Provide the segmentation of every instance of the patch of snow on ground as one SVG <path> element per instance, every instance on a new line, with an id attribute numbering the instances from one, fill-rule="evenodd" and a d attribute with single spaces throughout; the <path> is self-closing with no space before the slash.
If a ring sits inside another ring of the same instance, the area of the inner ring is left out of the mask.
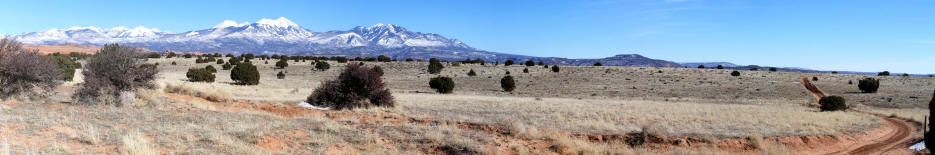
<path id="1" fill-rule="evenodd" d="M 304 101 L 298 103 L 299 106 L 311 109 L 322 110 L 330 110 L 330 107 L 320 107 L 312 105 L 311 105 L 308 103 Z"/>
<path id="2" fill-rule="evenodd" d="M 918 151 L 924 150 L 926 148 L 925 143 L 923 140 L 922 142 L 920 142 L 916 144 L 909 147 L 909 149 L 913 150 Z"/>

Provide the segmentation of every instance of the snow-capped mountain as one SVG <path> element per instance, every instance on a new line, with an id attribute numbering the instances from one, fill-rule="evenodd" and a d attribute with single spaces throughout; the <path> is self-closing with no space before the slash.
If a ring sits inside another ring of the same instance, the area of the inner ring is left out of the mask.
<path id="1" fill-rule="evenodd" d="M 226 20 L 207 29 L 175 33 L 162 31 L 158 29 L 139 26 L 134 28 L 117 27 L 108 29 L 93 27 L 73 27 L 65 29 L 52 29 L 39 32 L 30 32 L 5 36 L 14 40 L 33 45 L 68 44 L 99 45 L 115 43 L 143 48 L 154 51 L 183 51 L 209 53 L 227 53 L 240 54 L 244 53 L 331 56 L 363 57 L 385 55 L 398 59 L 412 58 L 417 59 L 437 58 L 447 60 L 483 59 L 489 62 L 511 60 L 518 61 L 533 60 L 553 64 L 590 65 L 594 62 L 604 61 L 605 65 L 651 66 L 670 66 L 671 64 L 646 58 L 633 58 L 618 56 L 601 59 L 574 59 L 537 57 L 491 52 L 473 48 L 456 39 L 450 39 L 438 34 L 415 32 L 397 25 L 380 23 L 368 27 L 360 26 L 348 30 L 340 31 L 313 32 L 283 17 L 276 19 L 264 19 L 251 23 Z"/>
<path id="2" fill-rule="evenodd" d="M 57 44 L 68 43 L 101 45 L 111 43 L 121 43 L 156 50 L 194 51 L 228 53 L 273 53 L 294 54 L 340 48 L 366 47 L 385 48 L 426 47 L 439 48 L 449 48 L 467 50 L 475 50 L 455 39 L 449 39 L 437 34 L 413 32 L 399 26 L 390 24 L 378 24 L 368 27 L 357 27 L 350 30 L 344 31 L 312 32 L 285 18 L 281 17 L 277 19 L 262 19 L 254 23 L 239 23 L 229 20 L 224 21 L 209 29 L 176 33 L 165 32 L 154 28 L 139 27 L 133 28 L 118 27 L 107 29 L 92 27 L 74 27 L 66 29 L 54 29 L 38 32 L 34 32 L 11 35 L 12 39 L 29 44 Z M 276 47 L 266 46 L 275 45 Z"/>

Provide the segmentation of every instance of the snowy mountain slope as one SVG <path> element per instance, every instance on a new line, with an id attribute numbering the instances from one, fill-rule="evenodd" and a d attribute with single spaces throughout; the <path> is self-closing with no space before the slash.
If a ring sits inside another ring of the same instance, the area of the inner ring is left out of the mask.
<path id="1" fill-rule="evenodd" d="M 457 39 L 450 39 L 438 34 L 415 32 L 397 25 L 380 23 L 368 27 L 358 26 L 349 30 L 339 31 L 313 32 L 283 17 L 275 19 L 262 19 L 253 23 L 225 20 L 208 29 L 197 30 L 177 33 L 164 32 L 154 28 L 139 27 L 131 28 L 119 27 L 107 29 L 92 27 L 74 27 L 66 29 L 54 29 L 10 35 L 7 37 L 27 44 L 40 45 L 65 44 L 100 45 L 114 43 L 139 47 L 155 51 L 196 51 L 204 53 L 227 53 L 240 54 L 245 53 L 332 56 L 364 57 L 369 56 L 386 55 L 397 59 L 414 58 L 421 59 L 436 58 L 447 60 L 483 59 L 490 62 L 510 60 L 521 61 L 532 60 L 555 64 L 589 65 L 599 61 L 607 65 L 650 66 L 673 66 L 669 62 L 650 59 L 637 55 L 621 55 L 600 59 L 574 59 L 537 57 L 491 52 L 473 48 Z"/>

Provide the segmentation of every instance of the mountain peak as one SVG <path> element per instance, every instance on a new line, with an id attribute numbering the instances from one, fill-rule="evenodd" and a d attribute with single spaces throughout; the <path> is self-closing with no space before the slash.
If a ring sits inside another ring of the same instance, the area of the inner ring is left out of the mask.
<path id="1" fill-rule="evenodd" d="M 259 24 L 275 26 L 280 27 L 293 27 L 293 26 L 297 27 L 299 26 L 295 23 L 284 17 L 279 17 L 279 18 L 274 20 L 272 19 L 268 19 L 264 18 L 255 23 Z"/>
<path id="2" fill-rule="evenodd" d="M 218 24 L 211 28 L 213 28 L 218 29 L 230 27 L 240 27 L 250 24 L 246 22 L 240 23 L 235 22 L 237 21 L 229 20 L 224 20 L 224 21 Z"/>

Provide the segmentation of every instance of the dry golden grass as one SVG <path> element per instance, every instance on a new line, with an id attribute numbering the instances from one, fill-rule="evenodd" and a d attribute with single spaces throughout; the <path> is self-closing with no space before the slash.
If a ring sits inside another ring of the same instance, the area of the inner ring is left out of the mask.
<path id="1" fill-rule="evenodd" d="M 160 154 L 151 147 L 149 143 L 143 136 L 138 133 L 131 133 L 123 136 L 122 140 L 123 144 L 121 148 L 122 154 L 127 155 L 153 155 Z"/>
<path id="2" fill-rule="evenodd" d="M 222 102 L 231 101 L 233 98 L 232 94 L 228 92 L 223 90 L 213 89 L 203 89 L 205 88 L 198 89 L 193 87 L 202 87 L 207 84 L 201 83 L 202 84 L 188 82 L 184 82 L 180 84 L 175 84 L 169 83 L 165 84 L 164 91 L 168 93 L 173 93 L 189 95 L 199 97 L 206 99 L 210 101 L 218 102 Z"/>
<path id="3" fill-rule="evenodd" d="M 874 117 L 852 112 L 820 112 L 816 109 L 793 105 L 755 105 L 675 102 L 643 101 L 614 101 L 591 99 L 580 99 L 512 97 L 499 97 L 456 95 L 408 94 L 395 94 L 399 102 L 399 109 L 405 113 L 421 117 L 460 121 L 484 123 L 497 122 L 511 122 L 534 126 L 581 132 L 606 133 L 620 133 L 639 132 L 643 126 L 654 125 L 660 126 L 667 135 L 674 136 L 711 135 L 719 137 L 741 137 L 752 134 L 767 136 L 816 135 L 837 134 L 862 130 L 876 127 L 882 122 Z"/>
<path id="4" fill-rule="evenodd" d="M 823 112 L 804 106 L 814 100 L 796 80 L 810 74 L 758 71 L 743 71 L 741 77 L 731 77 L 728 70 L 682 68 L 615 67 L 563 67 L 561 73 L 553 73 L 540 66 L 529 67 L 530 73 L 522 73 L 523 66 L 481 66 L 477 65 L 447 66 L 440 75 L 453 77 L 457 86 L 454 94 L 434 94 L 428 86 L 428 79 L 437 76 L 425 73 L 425 62 L 364 62 L 368 65 L 381 65 L 386 73 L 384 79 L 399 104 L 396 108 L 381 108 L 341 111 L 357 115 L 398 116 L 498 125 L 509 129 L 515 136 L 449 126 L 399 124 L 352 118 L 327 119 L 320 115 L 303 115 L 287 117 L 260 111 L 232 111 L 214 106 L 240 104 L 237 100 L 263 101 L 275 104 L 294 104 L 305 99 L 321 82 L 335 78 L 345 65 L 331 61 L 332 70 L 315 72 L 309 62 L 290 62 L 288 69 L 277 69 L 261 60 L 253 60 L 260 70 L 260 84 L 255 86 L 233 85 L 227 70 L 219 70 L 215 83 L 195 83 L 186 81 L 184 73 L 189 68 L 210 65 L 220 68 L 218 64 L 194 64 L 194 59 L 149 59 L 153 63 L 160 63 L 156 90 L 137 90 L 137 103 L 123 107 L 99 106 L 80 106 L 64 104 L 0 104 L 0 138 L 8 139 L 0 147 L 0 153 L 90 154 L 121 152 L 115 148 L 141 148 L 132 150 L 162 154 L 188 153 L 195 154 L 306 154 L 325 153 L 348 154 L 419 154 L 433 151 L 440 146 L 484 153 L 504 153 L 490 150 L 505 150 L 520 154 L 545 154 L 553 151 L 531 148 L 520 142 L 527 140 L 544 140 L 555 146 L 560 152 L 572 154 L 659 154 L 658 150 L 607 143 L 596 143 L 573 137 L 571 133 L 621 134 L 637 132 L 666 136 L 680 137 L 751 138 L 763 154 L 792 154 L 780 144 L 762 140 L 766 137 L 802 135 L 838 135 L 872 128 L 882 123 L 878 118 L 855 112 Z M 832 94 L 842 94 L 861 111 L 889 113 L 916 119 L 926 112 L 916 98 L 932 98 L 920 93 L 932 84 L 932 78 L 887 79 L 880 94 L 846 94 L 853 89 L 842 80 L 857 77 L 849 75 L 831 75 L 815 83 Z M 498 80 L 506 71 L 510 71 L 517 80 L 517 92 L 500 92 Z M 714 148 L 702 147 L 695 149 L 674 148 L 660 154 L 728 154 Z M 280 71 L 286 72 L 286 79 L 276 79 L 274 75 Z M 479 75 L 471 78 L 464 74 L 473 68 Z M 876 98 L 894 96 L 891 104 Z M 222 102 L 207 105 L 200 98 Z M 887 103 L 901 109 L 883 109 Z M 168 65 L 174 60 L 179 65 Z"/>

